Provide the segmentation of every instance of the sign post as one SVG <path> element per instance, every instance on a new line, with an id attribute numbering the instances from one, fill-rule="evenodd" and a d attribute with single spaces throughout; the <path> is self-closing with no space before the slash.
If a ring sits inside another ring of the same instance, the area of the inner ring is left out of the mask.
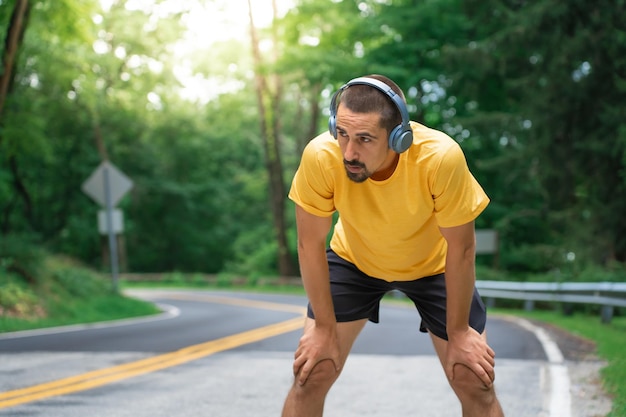
<path id="1" fill-rule="evenodd" d="M 123 231 L 123 217 L 121 211 L 114 208 L 120 200 L 133 187 L 133 182 L 108 161 L 103 161 L 100 165 L 82 185 L 82 190 L 104 208 L 105 230 L 108 237 L 112 279 L 114 292 L 118 292 L 118 278 L 119 270 L 118 251 L 116 234 Z M 114 224 L 114 220 L 119 216 L 119 221 Z M 103 227 L 98 227 L 101 231 Z"/>

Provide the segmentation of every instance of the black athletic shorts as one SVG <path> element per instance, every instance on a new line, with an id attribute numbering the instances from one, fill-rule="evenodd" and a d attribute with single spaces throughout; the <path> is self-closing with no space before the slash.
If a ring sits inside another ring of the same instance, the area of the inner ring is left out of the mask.
<path id="1" fill-rule="evenodd" d="M 393 290 L 397 290 L 402 292 L 413 301 L 421 317 L 420 331 L 425 332 L 429 331 L 439 337 L 447 340 L 446 325 L 446 291 L 444 274 L 435 275 L 410 281 L 400 281 L 390 282 L 369 276 L 360 271 L 355 265 L 339 257 L 332 250 L 327 249 L 327 257 L 329 265 L 331 290 L 337 322 L 348 322 L 366 318 L 375 323 L 379 323 L 379 307 L 380 301 L 385 294 Z M 469 325 L 480 333 L 484 331 L 486 320 L 486 309 L 478 293 L 475 288 L 470 314 Z M 313 312 L 309 303 L 308 312 L 308 317 L 314 318 Z"/>

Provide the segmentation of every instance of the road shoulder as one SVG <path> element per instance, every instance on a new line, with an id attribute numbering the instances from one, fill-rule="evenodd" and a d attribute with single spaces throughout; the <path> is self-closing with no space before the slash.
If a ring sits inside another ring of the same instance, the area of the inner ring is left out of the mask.
<path id="1" fill-rule="evenodd" d="M 598 356 L 596 344 L 591 340 L 567 332 L 553 325 L 534 320 L 530 320 L 532 324 L 545 330 L 558 346 L 564 357 L 570 377 L 570 382 L 572 417 L 598 417 L 605 416 L 611 411 L 612 401 L 609 395 L 603 390 L 600 371 L 608 364 Z"/>

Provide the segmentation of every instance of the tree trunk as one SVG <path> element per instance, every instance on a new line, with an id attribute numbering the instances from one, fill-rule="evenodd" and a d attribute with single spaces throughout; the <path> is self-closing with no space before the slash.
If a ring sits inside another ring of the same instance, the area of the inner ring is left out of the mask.
<path id="1" fill-rule="evenodd" d="M 17 53 L 21 44 L 26 27 L 26 23 L 30 6 L 28 0 L 16 0 L 15 5 L 5 39 L 5 44 L 4 53 L 2 59 L 3 67 L 3 71 L 0 77 L 0 121 L 1 121 L 6 98 L 10 91 L 15 69 Z M 0 141 L 3 139 L 0 136 Z"/>
<path id="2" fill-rule="evenodd" d="M 2 58 L 2 74 L 0 74 L 0 128 L 3 123 L 3 116 L 6 100 L 12 89 L 18 52 L 26 29 L 30 6 L 28 0 L 16 0 L 15 4 L 5 38 L 5 43 L 4 52 Z M 25 217 L 32 225 L 33 217 L 32 199 L 19 173 L 16 155 L 11 155 L 8 159 L 10 171 L 13 177 L 12 185 L 16 193 L 16 198 L 21 198 L 24 204 Z M 8 233 L 10 228 L 8 219 L 15 203 L 11 203 L 5 209 L 3 215 L 4 219 L 2 229 L 2 233 Z M 0 133 L 0 144 L 3 140 L 3 136 Z"/>
<path id="3" fill-rule="evenodd" d="M 297 269 L 290 254 L 287 239 L 285 213 L 285 203 L 286 193 L 284 184 L 282 162 L 281 163 L 279 141 L 281 125 L 279 116 L 280 112 L 279 107 L 282 90 L 281 80 L 277 74 L 273 74 L 274 88 L 273 94 L 268 83 L 268 76 L 262 72 L 262 60 L 257 33 L 254 22 L 250 0 L 248 0 L 248 5 L 252 51 L 255 67 L 255 87 L 259 111 L 261 136 L 263 140 L 266 164 L 269 178 L 269 194 L 275 235 L 278 245 L 277 261 L 279 274 L 283 276 L 293 276 L 297 274 Z M 276 5 L 273 1 L 274 13 L 276 15 Z"/>
<path id="4" fill-rule="evenodd" d="M 318 126 L 318 122 L 320 115 L 320 94 L 322 90 L 321 83 L 318 82 L 311 86 L 310 100 L 311 114 L 309 121 L 309 126 L 305 137 L 300 137 L 298 140 L 298 150 L 300 155 L 309 141 L 321 133 Z"/>

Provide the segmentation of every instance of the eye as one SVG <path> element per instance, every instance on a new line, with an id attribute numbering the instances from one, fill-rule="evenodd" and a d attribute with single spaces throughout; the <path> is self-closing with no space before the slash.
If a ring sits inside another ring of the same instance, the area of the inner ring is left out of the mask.
<path id="1" fill-rule="evenodd" d="M 341 130 L 343 129 L 338 129 L 337 131 L 338 135 L 342 137 L 346 137 L 348 136 L 346 132 L 347 131 Z"/>

